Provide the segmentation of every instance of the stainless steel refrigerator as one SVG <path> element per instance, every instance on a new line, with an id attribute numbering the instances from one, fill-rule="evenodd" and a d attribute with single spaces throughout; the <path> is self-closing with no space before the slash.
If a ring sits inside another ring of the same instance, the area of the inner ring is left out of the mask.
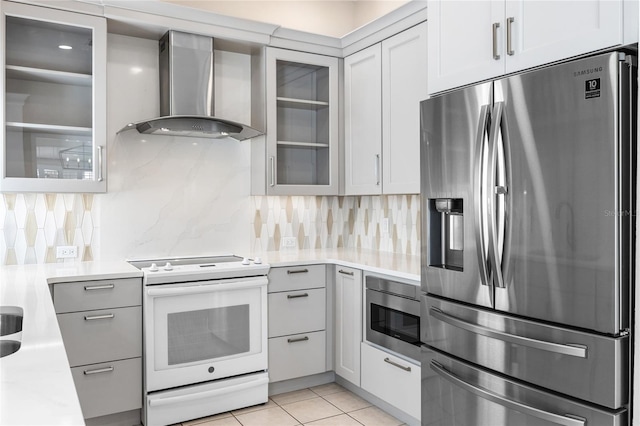
<path id="1" fill-rule="evenodd" d="M 421 151 L 422 286 L 421 313 L 422 369 L 422 424 L 451 426 L 610 425 L 630 425 L 631 352 L 633 337 L 631 326 L 631 288 L 633 283 L 636 104 L 636 57 L 620 52 L 613 52 L 532 71 L 436 96 L 421 103 Z"/>

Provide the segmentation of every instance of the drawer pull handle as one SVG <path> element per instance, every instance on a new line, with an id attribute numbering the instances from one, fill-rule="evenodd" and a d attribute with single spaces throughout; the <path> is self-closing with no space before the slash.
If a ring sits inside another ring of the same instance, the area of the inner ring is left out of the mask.
<path id="1" fill-rule="evenodd" d="M 384 359 L 384 362 L 388 363 L 392 365 L 405 371 L 409 372 L 411 371 L 411 367 L 401 365 L 391 360 L 388 357 Z"/>
<path id="2" fill-rule="evenodd" d="M 305 268 L 306 269 L 292 270 L 287 270 L 287 274 L 293 274 L 304 273 L 308 273 L 309 271 L 309 270 Z"/>
<path id="3" fill-rule="evenodd" d="M 108 289 L 112 289 L 114 288 L 114 284 L 107 284 L 105 285 L 85 286 L 84 287 L 85 291 L 97 290 Z"/>
<path id="4" fill-rule="evenodd" d="M 339 270 L 338 272 L 345 275 L 354 276 L 354 272 L 342 270 Z"/>
<path id="5" fill-rule="evenodd" d="M 91 370 L 86 370 L 84 371 L 84 375 L 90 375 L 95 374 L 106 373 L 114 371 L 114 367 L 113 366 L 109 366 L 111 367 L 102 368 Z"/>
<path id="6" fill-rule="evenodd" d="M 309 340 L 309 337 L 307 336 L 303 336 L 305 337 L 297 338 L 288 338 L 287 341 L 289 343 L 294 343 L 298 342 L 307 341 Z"/>
<path id="7" fill-rule="evenodd" d="M 110 319 L 114 318 L 114 314 L 107 314 L 103 315 L 87 316 L 86 316 L 83 318 L 87 321 L 93 320 Z"/>
<path id="8" fill-rule="evenodd" d="M 289 299 L 291 299 L 307 297 L 310 295 L 307 293 L 304 293 L 300 294 L 291 294 L 287 295 L 288 300 Z"/>

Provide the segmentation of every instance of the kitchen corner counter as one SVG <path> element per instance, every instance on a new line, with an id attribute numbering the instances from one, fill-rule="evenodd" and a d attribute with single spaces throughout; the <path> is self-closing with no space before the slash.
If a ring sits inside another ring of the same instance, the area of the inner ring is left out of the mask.
<path id="1" fill-rule="evenodd" d="M 88 280 L 142 277 L 141 272 L 125 262 L 80 262 L 55 264 L 8 266 L 0 267 L 0 305 L 21 307 L 24 311 L 20 350 L 0 359 L 0 425 L 83 425 L 84 421 L 59 327 L 57 321 L 49 286 L 53 283 Z"/>
<path id="2" fill-rule="evenodd" d="M 379 274 L 390 275 L 394 277 L 414 281 L 420 281 L 420 256 L 360 249 L 349 249 L 341 248 L 339 249 L 297 250 L 288 250 L 254 253 L 254 257 L 259 255 L 264 262 L 268 263 L 273 267 L 320 263 L 341 265 Z"/>

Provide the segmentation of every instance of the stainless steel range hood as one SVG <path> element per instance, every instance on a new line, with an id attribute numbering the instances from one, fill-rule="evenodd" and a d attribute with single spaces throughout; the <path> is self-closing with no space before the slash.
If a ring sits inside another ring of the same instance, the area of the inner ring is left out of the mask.
<path id="1" fill-rule="evenodd" d="M 243 140 L 259 136 L 262 132 L 243 124 L 214 117 L 215 106 L 214 93 L 214 61 L 213 38 L 209 37 L 174 31 L 168 31 L 159 42 L 160 100 L 160 113 L 161 117 L 129 124 L 118 132 L 134 129 L 143 134 L 149 134 L 183 136 L 206 138 L 222 138 L 229 137 L 239 140 Z"/>

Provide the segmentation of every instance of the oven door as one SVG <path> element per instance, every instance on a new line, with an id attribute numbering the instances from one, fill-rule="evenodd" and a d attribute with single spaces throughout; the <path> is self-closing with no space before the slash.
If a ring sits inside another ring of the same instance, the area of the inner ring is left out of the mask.
<path id="1" fill-rule="evenodd" d="M 366 337 L 367 341 L 381 346 L 415 360 L 419 360 L 420 356 L 420 305 L 419 301 L 374 290 L 366 289 Z"/>
<path id="2" fill-rule="evenodd" d="M 145 287 L 144 309 L 145 327 L 145 367 L 147 392 L 234 376 L 267 369 L 268 358 L 267 347 L 267 277 L 253 277 L 248 278 L 207 281 L 150 286 Z"/>

